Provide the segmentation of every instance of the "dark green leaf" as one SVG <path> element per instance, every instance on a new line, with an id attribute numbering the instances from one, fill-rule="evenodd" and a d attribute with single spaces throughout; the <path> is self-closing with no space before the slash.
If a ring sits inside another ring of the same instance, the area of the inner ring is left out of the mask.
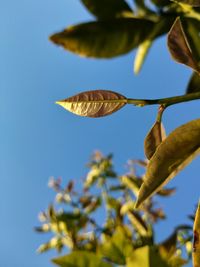
<path id="1" fill-rule="evenodd" d="M 72 26 L 59 33 L 54 34 L 50 38 L 55 44 L 63 46 L 66 49 L 70 51 L 78 54 L 82 56 L 90 57 L 103 58 L 109 58 L 124 54 L 130 51 L 136 47 L 145 40 L 149 33 L 149 30 L 153 28 L 154 22 L 143 19 L 131 18 L 124 18 L 122 19 L 114 19 L 107 21 L 99 21 L 86 23 Z"/>
<path id="2" fill-rule="evenodd" d="M 111 114 L 116 111 L 123 107 L 127 102 L 127 99 L 123 96 L 115 92 L 103 90 L 93 90 L 95 91 L 91 91 L 83 92 L 81 93 L 66 99 L 55 102 L 60 105 L 69 111 L 75 114 L 80 116 L 93 117 L 100 117 L 105 116 Z"/>
<path id="3" fill-rule="evenodd" d="M 52 262 L 62 267 L 111 267 L 111 265 L 101 260 L 101 258 L 97 256 L 93 253 L 84 251 L 75 251 L 68 255 L 53 259 Z"/>
<path id="4" fill-rule="evenodd" d="M 200 75 L 198 73 L 194 72 L 191 77 L 189 83 L 187 87 L 186 93 L 188 94 L 191 93 L 200 92 Z"/>
<path id="5" fill-rule="evenodd" d="M 192 51 L 190 47 L 186 36 L 184 31 L 179 16 L 175 21 L 168 35 L 168 45 L 170 53 L 174 60 L 178 62 L 186 65 L 190 67 L 194 70 L 198 72 L 200 71 L 200 68 L 196 60 L 193 55 Z"/>
<path id="6" fill-rule="evenodd" d="M 122 15 L 127 13 L 125 12 L 132 12 L 132 11 L 128 4 L 123 0 L 81 0 L 82 2 L 90 12 L 100 19 L 111 19 L 109 18 L 124 16 Z"/>
<path id="7" fill-rule="evenodd" d="M 149 162 L 145 176 L 144 181 L 140 189 L 136 205 L 136 207 L 139 207 L 141 203 L 161 189 L 161 187 L 167 183 L 171 179 L 181 170 L 193 160 L 200 152 L 200 119 L 196 119 L 175 129 L 158 147 L 156 151 Z"/>
<path id="8" fill-rule="evenodd" d="M 185 34 L 187 37 L 188 42 L 192 52 L 193 56 L 197 62 L 200 62 L 200 45 L 199 47 L 200 39 L 200 34 L 199 36 L 200 30 L 200 22 L 195 19 L 189 18 L 183 18 L 182 21 L 182 23 Z"/>

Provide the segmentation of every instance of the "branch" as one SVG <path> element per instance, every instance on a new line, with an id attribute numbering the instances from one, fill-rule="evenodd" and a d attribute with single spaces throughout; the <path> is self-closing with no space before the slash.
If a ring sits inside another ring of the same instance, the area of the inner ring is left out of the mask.
<path id="1" fill-rule="evenodd" d="M 169 97 L 170 98 L 152 99 L 127 99 L 127 104 L 132 104 L 138 106 L 154 105 L 159 104 L 157 105 L 162 105 L 166 107 L 172 105 L 189 101 L 197 100 L 200 99 L 200 92 L 195 92 L 197 93 L 192 93 L 179 96 Z"/>

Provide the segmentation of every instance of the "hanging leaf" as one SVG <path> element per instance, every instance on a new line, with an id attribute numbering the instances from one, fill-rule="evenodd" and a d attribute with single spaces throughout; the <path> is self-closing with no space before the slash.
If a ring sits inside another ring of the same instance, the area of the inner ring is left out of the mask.
<path id="1" fill-rule="evenodd" d="M 143 43 L 139 45 L 134 62 L 134 73 L 137 74 L 139 73 L 150 49 L 152 45 L 155 38 L 161 34 L 162 34 L 163 31 L 165 31 L 164 29 L 171 24 L 170 20 L 167 20 L 163 18 L 157 23 L 156 23 L 149 33 L 149 34 L 146 39 Z"/>
<path id="2" fill-rule="evenodd" d="M 176 245 L 177 243 L 177 231 L 174 231 L 171 235 L 158 246 L 159 252 L 164 259 L 169 260 L 169 258 L 173 256 L 175 253 L 177 249 Z"/>
<path id="3" fill-rule="evenodd" d="M 111 267 L 111 265 L 109 263 L 102 261 L 100 257 L 97 256 L 93 253 L 85 251 L 75 251 L 70 254 L 53 259 L 52 262 L 62 267 L 76 266 L 77 267 Z"/>
<path id="4" fill-rule="evenodd" d="M 154 22 L 148 20 L 135 18 L 122 18 L 120 19 L 115 19 L 103 21 L 90 22 L 69 27 L 63 31 L 55 34 L 50 37 L 50 40 L 54 42 L 55 44 L 63 46 L 65 49 L 80 55 L 81 56 L 101 58 L 109 58 L 123 54 L 127 53 L 136 47 L 145 40 L 149 33 L 149 29 L 153 28 Z"/>
<path id="5" fill-rule="evenodd" d="M 157 148 L 166 137 L 166 135 L 164 127 L 162 123 L 158 121 L 157 120 L 147 135 L 144 142 L 144 148 L 145 154 L 148 160 L 149 159 L 153 156 Z"/>
<path id="6" fill-rule="evenodd" d="M 55 102 L 60 105 L 67 110 L 75 114 L 80 116 L 93 117 L 100 117 L 105 116 L 111 114 L 115 112 L 121 108 L 127 103 L 127 99 L 123 96 L 115 92 L 103 90 L 96 90 L 92 91 L 86 91 L 66 99 Z"/>
<path id="7" fill-rule="evenodd" d="M 190 67 L 194 70 L 198 72 L 200 72 L 200 68 L 198 64 L 193 55 L 186 36 L 184 31 L 179 16 L 175 21 L 168 35 L 168 47 L 171 54 L 174 60 L 178 62 L 186 65 Z"/>
<path id="8" fill-rule="evenodd" d="M 149 51 L 153 43 L 153 41 L 148 39 L 146 40 L 140 45 L 139 45 L 134 62 L 134 69 L 133 69 L 135 74 L 138 74 L 140 71 L 143 65 Z"/>
<path id="9" fill-rule="evenodd" d="M 189 83 L 187 87 L 186 93 L 188 94 L 191 93 L 200 92 L 200 75 L 198 73 L 194 72 L 191 77 Z"/>
<path id="10" fill-rule="evenodd" d="M 171 1 L 176 2 L 182 4 L 186 4 L 191 6 L 196 7 L 200 6 L 200 0 L 173 0 Z"/>
<path id="11" fill-rule="evenodd" d="M 123 0 L 81 0 L 82 2 L 88 10 L 98 18 L 101 19 L 110 19 L 114 17 L 119 17 L 124 15 L 122 14 L 126 14 L 126 12 L 130 13 L 134 12 L 132 10 L 127 3 Z"/>
<path id="12" fill-rule="evenodd" d="M 179 127 L 172 132 L 158 147 L 156 151 L 150 160 L 147 169 L 145 176 L 144 181 L 140 189 L 136 205 L 138 207 L 148 198 L 160 190 L 161 187 L 163 186 L 171 179 L 181 170 L 193 160 L 200 152 L 200 119 L 196 119 Z"/>
<path id="13" fill-rule="evenodd" d="M 199 202 L 195 217 L 194 225 L 193 229 L 194 233 L 193 248 L 193 255 L 192 253 L 193 259 L 193 267 L 199 267 L 200 265 L 200 202 Z"/>

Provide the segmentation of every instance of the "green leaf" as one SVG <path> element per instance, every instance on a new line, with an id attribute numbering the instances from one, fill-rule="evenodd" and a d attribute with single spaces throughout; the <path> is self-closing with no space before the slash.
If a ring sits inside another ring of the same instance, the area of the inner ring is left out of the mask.
<path id="1" fill-rule="evenodd" d="M 92 91 L 86 91 L 66 99 L 55 102 L 60 105 L 67 110 L 75 114 L 80 116 L 93 117 L 100 117 L 105 116 L 111 114 L 115 112 L 121 108 L 127 103 L 127 99 L 122 95 L 119 94 L 115 92 L 103 90 L 96 90 Z"/>
<path id="2" fill-rule="evenodd" d="M 176 61 L 190 67 L 194 70 L 198 72 L 200 72 L 200 68 L 196 60 L 193 55 L 192 51 L 189 45 L 188 40 L 183 29 L 179 16 L 175 21 L 168 35 L 168 47 L 172 57 Z"/>
<path id="3" fill-rule="evenodd" d="M 151 2 L 159 7 L 161 7 L 166 6 L 170 4 L 170 0 L 151 0 Z"/>
<path id="4" fill-rule="evenodd" d="M 187 88 L 186 92 L 187 94 L 191 93 L 200 92 L 200 77 L 198 73 L 194 72 L 191 77 L 188 85 Z"/>
<path id="5" fill-rule="evenodd" d="M 166 135 L 164 127 L 162 123 L 158 121 L 157 120 L 147 135 L 144 142 L 144 148 L 145 154 L 148 160 L 149 159 L 153 156 L 157 148 L 166 137 Z"/>
<path id="6" fill-rule="evenodd" d="M 164 259 L 169 260 L 170 257 L 173 256 L 176 251 L 177 237 L 177 231 L 174 231 L 169 237 L 158 246 L 160 254 Z"/>
<path id="7" fill-rule="evenodd" d="M 194 226 L 193 229 L 194 233 L 193 248 L 193 254 L 192 252 L 193 260 L 193 267 L 199 267 L 200 265 L 200 202 L 199 202 L 197 210 L 195 216 Z"/>
<path id="8" fill-rule="evenodd" d="M 200 6 L 200 0 L 171 0 L 178 3 L 185 4 L 196 7 Z"/>
<path id="9" fill-rule="evenodd" d="M 81 0 L 82 2 L 88 10 L 98 18 L 101 19 L 110 19 L 114 17 L 118 17 L 122 16 L 128 12 L 128 13 L 133 12 L 132 10 L 127 3 L 123 0 Z"/>
<path id="10" fill-rule="evenodd" d="M 165 19 L 161 19 L 158 23 L 156 23 L 149 33 L 149 34 L 146 39 L 143 43 L 139 45 L 136 55 L 134 63 L 134 73 L 137 74 L 139 73 L 145 60 L 148 53 L 152 45 L 155 38 L 160 35 L 164 32 L 166 27 L 169 23 L 169 21 Z"/>
<path id="11" fill-rule="evenodd" d="M 63 46 L 65 49 L 80 55 L 82 56 L 100 58 L 109 58 L 121 55 L 127 53 L 136 47 L 145 40 L 149 33 L 149 28 L 150 30 L 154 26 L 154 22 L 148 20 L 135 18 L 123 18 L 119 19 L 115 19 L 103 21 L 90 22 L 69 27 L 63 31 L 55 34 L 50 37 L 50 40 L 54 42 L 55 44 Z"/>
<path id="12" fill-rule="evenodd" d="M 149 51 L 153 43 L 153 41 L 148 39 L 146 40 L 140 45 L 139 45 L 134 62 L 134 73 L 137 74 L 139 73 L 143 65 Z"/>
<path id="13" fill-rule="evenodd" d="M 184 18 L 182 19 L 182 23 L 184 30 L 185 34 L 187 37 L 188 42 L 192 52 L 193 56 L 197 62 L 200 62 L 200 45 L 199 47 L 200 39 L 200 35 L 199 37 L 200 29 L 200 22 L 195 19 L 189 18 Z"/>
<path id="14" fill-rule="evenodd" d="M 126 257 L 128 257 L 132 254 L 133 250 L 132 242 L 131 239 L 128 234 L 128 231 L 124 228 L 120 226 L 118 226 L 115 231 L 113 235 L 110 239 L 107 239 L 100 247 L 100 253 L 101 253 L 103 257 L 105 257 L 114 263 L 121 265 L 125 265 L 126 261 Z"/>
<path id="15" fill-rule="evenodd" d="M 155 247 L 144 246 L 144 247 L 139 248 L 134 251 L 130 258 L 127 259 L 127 267 L 169 267 L 169 266 L 161 257 L 157 251 Z"/>
<path id="16" fill-rule="evenodd" d="M 52 260 L 52 262 L 62 267 L 112 267 L 112 265 L 101 260 L 101 258 L 97 256 L 93 253 L 84 251 L 74 251 L 76 252 L 72 252 L 72 253 L 65 256 L 59 257 Z"/>
<path id="17" fill-rule="evenodd" d="M 179 127 L 172 132 L 158 147 L 156 151 L 152 157 L 149 162 L 145 176 L 144 181 L 140 189 L 136 205 L 138 207 L 148 198 L 157 192 L 171 179 L 181 170 L 193 160 L 200 152 L 200 119 L 196 119 Z"/>

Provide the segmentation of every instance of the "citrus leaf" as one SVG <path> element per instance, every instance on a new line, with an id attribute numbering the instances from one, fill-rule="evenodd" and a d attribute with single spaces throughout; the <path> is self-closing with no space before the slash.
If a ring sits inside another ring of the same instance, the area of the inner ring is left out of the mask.
<path id="1" fill-rule="evenodd" d="M 148 198 L 157 192 L 171 179 L 181 170 L 193 160 L 200 152 L 200 119 L 196 119 L 179 127 L 172 132 L 158 147 L 156 151 L 150 160 L 147 169 L 145 176 L 144 181 L 140 189 L 136 205 L 138 207 Z"/>
<path id="2" fill-rule="evenodd" d="M 127 53 L 136 47 L 145 40 L 149 33 L 149 29 L 150 29 L 154 26 L 154 22 L 148 20 L 135 18 L 118 18 L 120 19 L 115 19 L 103 21 L 98 21 L 85 23 L 69 27 L 63 31 L 55 34 L 50 37 L 50 40 L 54 42 L 55 44 L 63 46 L 65 49 L 80 55 L 81 56 L 101 58 L 109 58 L 123 54 Z"/>
<path id="3" fill-rule="evenodd" d="M 86 91 L 66 99 L 55 102 L 60 105 L 67 110 L 75 114 L 80 116 L 93 117 L 100 117 L 108 115 L 118 110 L 124 106 L 127 102 L 127 100 L 124 96 L 119 94 L 115 92 L 103 90 L 96 90 L 92 91 Z"/>
<path id="4" fill-rule="evenodd" d="M 96 256 L 94 253 L 83 251 L 75 251 L 70 254 L 53 259 L 52 262 L 62 267 L 109 267 L 113 266 L 108 263 L 101 260 L 100 257 Z"/>
<path id="5" fill-rule="evenodd" d="M 132 254 L 127 260 L 127 267 L 168 267 L 170 266 L 162 259 L 160 255 L 157 251 L 156 247 L 144 246 L 143 247 L 136 249 Z"/>
<path id="6" fill-rule="evenodd" d="M 187 94 L 191 93 L 200 92 L 200 77 L 198 73 L 194 72 L 191 77 L 188 85 L 187 88 L 186 92 Z"/>
<path id="7" fill-rule="evenodd" d="M 182 20 L 182 24 L 184 29 L 185 34 L 187 37 L 188 42 L 192 52 L 193 56 L 197 62 L 200 62 L 200 45 L 199 47 L 200 39 L 199 33 L 200 31 L 200 22 L 196 20 L 191 18 L 186 18 L 188 19 L 183 18 Z"/>
<path id="8" fill-rule="evenodd" d="M 176 192 L 176 189 L 174 188 L 164 188 L 160 190 L 157 192 L 158 195 L 163 197 L 170 196 Z"/>
<path id="9" fill-rule="evenodd" d="M 193 267 L 199 267 L 200 265 L 200 202 L 199 202 L 195 217 L 194 225 L 193 229 L 194 233 L 193 250 Z"/>
<path id="10" fill-rule="evenodd" d="M 153 43 L 153 41 L 148 39 L 146 40 L 140 45 L 139 45 L 135 58 L 134 63 L 134 67 L 133 69 L 135 74 L 138 74 L 140 71 L 143 65 L 149 51 Z"/>
<path id="11" fill-rule="evenodd" d="M 163 18 L 157 23 L 154 26 L 149 33 L 149 34 L 146 39 L 143 43 L 139 45 L 134 62 L 134 73 L 137 74 L 139 73 L 150 49 L 152 45 L 155 38 L 165 32 L 166 27 L 169 27 L 170 23 L 171 22 Z"/>
<path id="12" fill-rule="evenodd" d="M 176 248 L 177 242 L 177 231 L 175 230 L 168 238 L 161 243 L 159 244 L 158 249 L 160 254 L 163 258 L 167 260 L 172 256 L 175 254 L 177 247 Z"/>
<path id="13" fill-rule="evenodd" d="M 112 262 L 119 265 L 125 265 L 126 263 L 126 257 L 129 257 L 133 252 L 133 246 L 132 241 L 129 235 L 128 231 L 129 230 L 124 227 L 118 226 L 115 230 L 113 235 L 112 236 L 107 238 L 107 240 L 100 245 L 99 250 L 100 254 L 108 259 Z"/>
<path id="14" fill-rule="evenodd" d="M 98 18 L 101 19 L 109 19 L 113 17 L 123 16 L 123 13 L 129 12 L 133 12 L 132 10 L 127 3 L 123 0 L 81 0 L 82 2 L 88 10 Z"/>
<path id="15" fill-rule="evenodd" d="M 171 1 L 176 2 L 181 4 L 185 4 L 196 7 L 200 6 L 200 0 L 173 0 Z"/>
<path id="16" fill-rule="evenodd" d="M 190 67 L 194 70 L 198 72 L 200 72 L 200 68 L 198 64 L 193 55 L 186 36 L 184 31 L 179 16 L 175 21 L 168 35 L 168 47 L 170 52 L 173 59 L 178 62 L 186 65 Z"/>
<path id="17" fill-rule="evenodd" d="M 158 121 L 156 121 L 151 129 L 147 135 L 144 142 L 144 148 L 145 154 L 148 160 L 149 159 L 153 156 L 157 148 L 160 144 L 166 137 L 166 135 L 164 127 L 162 123 Z"/>

